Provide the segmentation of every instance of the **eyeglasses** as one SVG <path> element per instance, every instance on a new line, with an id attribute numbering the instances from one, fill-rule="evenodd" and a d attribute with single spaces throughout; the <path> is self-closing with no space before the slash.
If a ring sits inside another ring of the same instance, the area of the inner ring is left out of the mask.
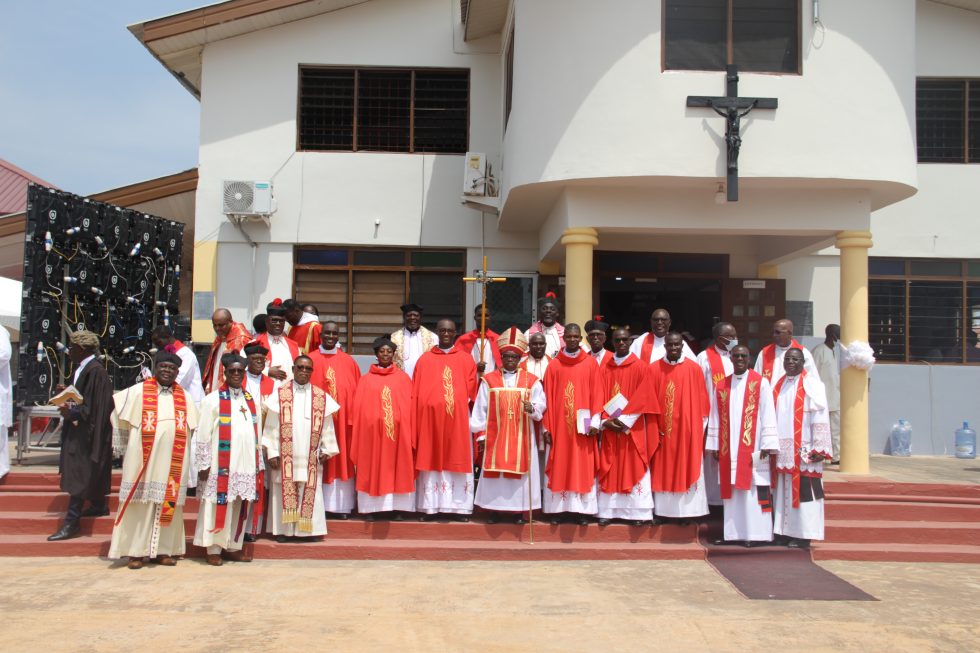
<path id="1" fill-rule="evenodd" d="M 614 342 L 621 342 L 628 341 L 631 339 L 628 337 L 618 337 L 613 339 Z"/>

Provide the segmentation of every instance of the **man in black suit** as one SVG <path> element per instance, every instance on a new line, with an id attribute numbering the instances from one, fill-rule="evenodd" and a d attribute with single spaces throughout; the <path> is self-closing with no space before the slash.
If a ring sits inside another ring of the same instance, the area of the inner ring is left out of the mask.
<path id="1" fill-rule="evenodd" d="M 72 383 L 82 398 L 81 403 L 68 402 L 59 407 L 63 419 L 60 463 L 61 489 L 70 495 L 68 510 L 61 528 L 47 539 L 53 541 L 69 539 L 78 535 L 80 517 L 96 517 L 110 514 L 107 499 L 111 486 L 112 444 L 112 431 L 110 416 L 113 408 L 112 383 L 105 369 L 98 360 L 99 342 L 97 334 L 87 331 L 77 331 L 70 334 L 69 356 L 74 368 Z M 86 500 L 90 502 L 90 508 L 82 510 Z"/>

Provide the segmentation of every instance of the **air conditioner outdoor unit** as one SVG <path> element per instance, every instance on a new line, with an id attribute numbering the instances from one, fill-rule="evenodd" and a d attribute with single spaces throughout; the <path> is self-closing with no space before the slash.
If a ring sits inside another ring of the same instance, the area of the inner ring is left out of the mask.
<path id="1" fill-rule="evenodd" d="M 222 205 L 222 212 L 227 215 L 242 216 L 268 216 L 275 211 L 275 201 L 272 194 L 272 186 L 270 182 L 262 181 L 227 180 L 223 181 Z"/>
<path id="2" fill-rule="evenodd" d="M 463 195 L 472 196 L 486 196 L 487 169 L 486 158 L 483 153 L 467 152 L 465 157 L 464 168 Z"/>

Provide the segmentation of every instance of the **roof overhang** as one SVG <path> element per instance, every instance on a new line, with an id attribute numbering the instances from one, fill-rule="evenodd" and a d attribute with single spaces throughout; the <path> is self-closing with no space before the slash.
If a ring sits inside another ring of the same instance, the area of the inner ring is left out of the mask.
<path id="1" fill-rule="evenodd" d="M 976 12 L 980 12 L 980 0 L 930 0 L 933 2 L 963 9 Z"/>
<path id="2" fill-rule="evenodd" d="M 465 23 L 464 37 L 466 42 L 501 33 L 506 23 L 510 0 L 461 0 L 461 10 Z"/>
<path id="3" fill-rule="evenodd" d="M 206 44 L 327 13 L 369 1 L 365 0 L 227 0 L 216 4 L 130 25 L 128 29 L 164 67 L 168 69 L 190 93 L 199 99 L 201 90 L 201 54 Z"/>

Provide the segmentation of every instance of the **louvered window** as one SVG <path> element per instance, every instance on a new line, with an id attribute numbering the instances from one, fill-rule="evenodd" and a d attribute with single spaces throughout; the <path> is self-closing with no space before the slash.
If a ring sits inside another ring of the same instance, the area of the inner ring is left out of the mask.
<path id="1" fill-rule="evenodd" d="M 922 163 L 980 163 L 980 80 L 944 79 L 918 79 L 917 84 L 916 101 L 918 161 Z"/>
<path id="2" fill-rule="evenodd" d="M 322 151 L 371 151 L 463 154 L 468 148 L 469 71 L 450 69 L 404 69 L 382 68 L 345 69 L 306 66 L 300 68 L 300 88 L 298 126 L 298 149 Z"/>

